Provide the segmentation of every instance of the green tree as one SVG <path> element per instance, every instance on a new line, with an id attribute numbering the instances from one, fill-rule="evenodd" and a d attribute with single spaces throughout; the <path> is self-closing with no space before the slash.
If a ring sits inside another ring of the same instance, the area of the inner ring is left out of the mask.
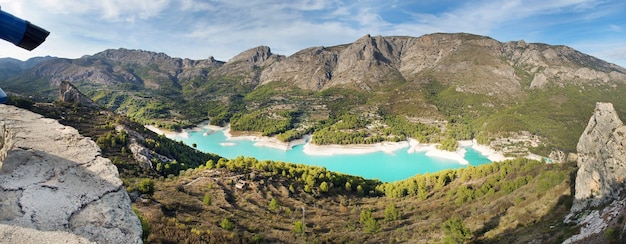
<path id="1" fill-rule="evenodd" d="M 272 199 L 269 204 L 269 209 L 273 212 L 277 212 L 275 211 L 279 210 L 280 206 L 277 200 L 273 198 Z"/>
<path id="2" fill-rule="evenodd" d="M 212 202 L 212 198 L 210 194 L 209 193 L 205 193 L 204 197 L 203 198 L 203 203 L 208 206 L 210 206 Z"/>
<path id="3" fill-rule="evenodd" d="M 220 226 L 221 228 L 225 230 L 228 230 L 229 231 L 233 229 L 233 223 L 227 218 L 225 218 L 221 221 Z"/>
<path id="4" fill-rule="evenodd" d="M 441 142 L 441 145 L 438 145 L 437 148 L 441 150 L 451 151 L 453 152 L 457 150 L 458 146 L 458 141 L 452 137 L 448 137 Z"/>
<path id="5" fill-rule="evenodd" d="M 381 230 L 380 229 L 380 225 L 377 220 L 373 217 L 371 211 L 369 210 L 362 210 L 360 215 L 360 219 L 359 224 L 363 225 L 363 229 L 365 233 L 376 233 Z"/>
<path id="6" fill-rule="evenodd" d="M 328 183 L 324 181 L 324 183 L 323 181 L 320 185 L 320 191 L 323 192 L 328 192 L 329 188 Z"/>
<path id="7" fill-rule="evenodd" d="M 151 179 L 145 178 L 143 180 L 142 178 L 138 184 L 137 188 L 140 192 L 144 194 L 151 195 L 154 193 L 154 183 Z"/>
<path id="8" fill-rule="evenodd" d="M 211 169 L 215 167 L 215 164 L 213 160 L 208 160 L 205 165 L 207 169 Z"/>
<path id="9" fill-rule="evenodd" d="M 304 232 L 304 223 L 303 225 L 302 221 L 298 220 L 293 223 L 293 227 L 292 231 L 299 234 Z"/>
<path id="10" fill-rule="evenodd" d="M 364 232 L 367 233 L 375 233 L 379 232 L 381 228 L 380 225 L 377 220 L 373 218 L 368 218 L 364 223 Z"/>
<path id="11" fill-rule="evenodd" d="M 422 201 L 427 199 L 428 198 L 428 194 L 429 194 L 425 187 L 426 186 L 423 186 L 418 188 L 418 199 L 422 200 Z"/>
<path id="12" fill-rule="evenodd" d="M 384 214 L 385 214 L 385 221 L 389 221 L 387 222 L 398 220 L 401 218 L 401 214 L 399 208 L 398 210 L 393 202 L 386 207 Z"/>
<path id="13" fill-rule="evenodd" d="M 466 227 L 462 219 L 457 216 L 453 216 L 442 224 L 442 228 L 444 233 L 443 243 L 464 243 L 472 238 L 472 234 L 469 228 Z"/>
<path id="14" fill-rule="evenodd" d="M 361 185 L 357 185 L 357 192 L 359 196 L 364 196 L 364 192 L 365 194 L 363 187 Z"/>

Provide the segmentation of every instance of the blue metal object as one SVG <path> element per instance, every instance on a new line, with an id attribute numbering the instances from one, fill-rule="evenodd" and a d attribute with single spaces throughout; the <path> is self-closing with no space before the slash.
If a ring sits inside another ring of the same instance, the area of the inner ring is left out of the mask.
<path id="1" fill-rule="evenodd" d="M 1 10 L 0 11 L 0 38 L 14 44 L 15 45 L 30 51 L 38 46 L 45 41 L 50 32 L 47 31 L 27 21 L 14 16 Z M 0 103 L 5 103 L 7 100 L 7 96 L 5 92 L 0 89 Z"/>
<path id="2" fill-rule="evenodd" d="M 5 92 L 0 88 L 0 103 L 5 103 L 7 100 L 7 96 Z"/>
<path id="3" fill-rule="evenodd" d="M 27 21 L 14 16 L 1 10 L 0 11 L 0 38 L 10 42 L 29 51 L 35 48 L 45 41 L 46 37 L 51 33 Z"/>

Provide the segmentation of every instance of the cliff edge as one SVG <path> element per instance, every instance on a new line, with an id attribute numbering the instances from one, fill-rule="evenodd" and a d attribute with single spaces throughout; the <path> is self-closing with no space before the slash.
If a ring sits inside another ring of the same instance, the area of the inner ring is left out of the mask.
<path id="1" fill-rule="evenodd" d="M 43 242 L 50 243 L 141 243 L 141 224 L 131 208 L 131 202 L 118 176 L 117 168 L 107 159 L 100 156 L 100 149 L 93 141 L 80 135 L 76 129 L 61 125 L 56 121 L 22 109 L 0 104 L 0 242 L 21 243 Z"/>
<path id="2" fill-rule="evenodd" d="M 593 114 L 577 145 L 578 157 L 578 169 L 575 182 L 575 193 L 570 215 L 566 217 L 565 222 L 574 222 L 581 227 L 579 233 L 567 239 L 564 243 L 624 243 L 626 238 L 623 234 L 626 230 L 626 226 L 622 220 L 626 214 L 626 200 L 623 196 L 624 185 L 626 174 L 626 137 L 626 127 L 619 118 L 616 111 L 611 103 L 597 103 Z"/>
<path id="3" fill-rule="evenodd" d="M 625 188 L 623 184 L 626 177 L 626 149 L 623 148 L 626 144 L 626 128 L 618 116 L 616 111 L 611 103 L 597 103 L 593 116 L 592 116 L 577 145 L 578 157 L 578 168 L 575 187 L 575 198 L 572 211 L 575 212 L 591 207 L 597 207 L 613 200 L 617 200 L 621 191 Z"/>

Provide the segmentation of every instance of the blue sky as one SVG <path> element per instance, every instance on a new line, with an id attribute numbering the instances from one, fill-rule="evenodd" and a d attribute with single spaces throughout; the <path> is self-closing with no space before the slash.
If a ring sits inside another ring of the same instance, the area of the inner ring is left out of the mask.
<path id="1" fill-rule="evenodd" d="M 620 0 L 597 1 L 593 0 L 441 0 L 398 1 L 390 0 L 359 0 L 355 1 L 331 0 L 282 1 L 276 0 L 255 1 L 251 0 L 101 0 L 97 1 L 75 0 L 0 0 L 1 9 L 50 30 L 51 34 L 43 45 L 30 52 L 20 49 L 7 42 L 0 42 L 0 57 L 12 57 L 24 60 L 30 57 L 50 55 L 60 57 L 75 58 L 96 53 L 109 48 L 124 48 L 163 52 L 173 57 L 203 59 L 212 56 L 219 60 L 226 61 L 242 51 L 261 45 L 269 45 L 274 53 L 288 55 L 302 49 L 314 46 L 330 46 L 352 42 L 366 34 L 387 36 L 392 35 L 417 36 L 437 32 L 464 32 L 489 36 L 503 42 L 515 40 L 570 46 L 583 52 L 622 66 L 626 66 L 626 1 Z"/>

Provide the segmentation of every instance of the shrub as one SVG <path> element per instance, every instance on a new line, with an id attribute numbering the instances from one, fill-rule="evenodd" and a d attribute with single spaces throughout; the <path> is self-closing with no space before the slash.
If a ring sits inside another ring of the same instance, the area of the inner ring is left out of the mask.
<path id="1" fill-rule="evenodd" d="M 203 203 L 208 206 L 210 206 L 212 202 L 212 198 L 210 194 L 209 193 L 205 193 L 204 197 L 203 198 Z"/>
<path id="2" fill-rule="evenodd" d="M 225 230 L 228 230 L 229 231 L 233 229 L 233 223 L 227 218 L 225 218 L 221 221 L 220 226 L 221 228 Z"/>
<path id="3" fill-rule="evenodd" d="M 143 194 L 152 195 L 154 192 L 154 183 L 151 179 L 145 178 L 143 180 L 142 178 L 138 184 L 137 189 L 138 190 Z"/>
<path id="4" fill-rule="evenodd" d="M 140 221 L 142 229 L 142 238 L 145 242 L 146 241 L 148 236 L 149 236 L 151 231 L 151 227 L 149 222 L 139 211 L 135 206 L 132 206 L 132 209 L 135 214 L 136 214 Z"/>
<path id="5" fill-rule="evenodd" d="M 320 186 L 320 191 L 323 192 L 328 192 L 329 188 L 328 183 L 326 183 L 325 181 L 321 183 Z"/>
<path id="6" fill-rule="evenodd" d="M 269 207 L 270 211 L 275 212 L 279 210 L 280 206 L 276 199 L 272 198 L 272 199 L 269 204 Z"/>
<path id="7" fill-rule="evenodd" d="M 302 221 L 298 220 L 293 223 L 293 227 L 292 231 L 295 233 L 299 234 L 304 232 L 304 225 Z"/>
<path id="8" fill-rule="evenodd" d="M 454 216 L 446 221 L 442 224 L 442 228 L 444 233 L 443 243 L 463 243 L 466 241 L 471 239 L 472 237 L 471 231 L 465 225 L 462 219 L 458 216 Z"/>
<path id="9" fill-rule="evenodd" d="M 360 216 L 360 225 L 361 223 L 363 225 L 363 229 L 365 233 L 376 233 L 380 231 L 380 226 L 378 222 L 375 218 L 374 219 L 370 210 L 362 210 Z"/>
<path id="10" fill-rule="evenodd" d="M 619 237 L 620 233 L 613 227 L 608 227 L 604 232 L 604 236 L 606 240 L 613 241 L 615 241 L 620 238 Z"/>
<path id="11" fill-rule="evenodd" d="M 400 209 L 397 209 L 394 203 L 391 203 L 391 204 L 387 206 L 384 213 L 385 215 L 385 221 L 389 221 L 387 222 L 398 220 L 401 218 L 401 214 L 399 210 Z"/>

